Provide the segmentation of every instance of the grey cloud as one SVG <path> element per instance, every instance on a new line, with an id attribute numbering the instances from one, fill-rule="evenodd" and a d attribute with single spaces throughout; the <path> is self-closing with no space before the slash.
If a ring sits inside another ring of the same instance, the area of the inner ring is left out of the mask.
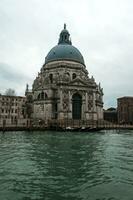
<path id="1" fill-rule="evenodd" d="M 42 65 L 48 52 L 53 46 L 57 44 L 60 31 L 63 27 L 63 23 L 66 22 L 71 35 L 73 45 L 77 47 L 83 54 L 87 68 L 90 74 L 94 76 L 97 82 L 100 82 L 104 90 L 104 96 L 105 106 L 116 106 L 116 98 L 127 95 L 133 95 L 133 88 L 132 90 L 133 81 L 132 77 L 133 71 L 133 58 L 132 54 L 133 44 L 133 28 L 132 24 L 133 18 L 133 0 L 110 0 L 112 1 L 104 0 L 66 0 L 51 0 L 47 1 L 41 0 L 25 0 L 21 1 L 15 0 L 0 0 L 0 23 L 1 27 L 0 32 L 0 62 L 10 65 L 0 65 L 0 78 L 1 90 L 8 87 L 10 82 L 20 93 L 24 92 L 25 83 L 28 82 L 31 84 Z"/>
<path id="2" fill-rule="evenodd" d="M 18 95 L 24 95 L 25 86 L 28 81 L 31 82 L 31 79 L 26 75 L 22 74 L 11 66 L 7 64 L 3 63 L 0 63 L 0 92 L 3 93 L 4 93 L 6 89 L 11 88 L 15 89 L 15 91 L 16 91 Z"/>
<path id="3" fill-rule="evenodd" d="M 4 63 L 0 63 L 0 80 L 6 80 L 10 82 L 10 81 L 15 82 L 19 82 L 17 81 L 22 82 L 27 78 L 28 80 L 28 76 L 27 76 L 23 74 L 21 74 L 14 69 L 9 65 Z"/>

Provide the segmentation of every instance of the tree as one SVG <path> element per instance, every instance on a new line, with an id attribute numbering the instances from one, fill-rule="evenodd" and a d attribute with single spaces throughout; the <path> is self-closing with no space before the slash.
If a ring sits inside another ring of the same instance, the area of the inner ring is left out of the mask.
<path id="1" fill-rule="evenodd" d="M 5 92 L 5 95 L 10 96 L 16 96 L 16 93 L 14 89 L 9 88 L 9 90 L 8 88 Z"/>

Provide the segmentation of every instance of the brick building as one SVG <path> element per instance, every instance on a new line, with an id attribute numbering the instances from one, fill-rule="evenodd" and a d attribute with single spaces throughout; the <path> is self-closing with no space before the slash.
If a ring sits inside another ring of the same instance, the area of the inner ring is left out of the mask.
<path id="1" fill-rule="evenodd" d="M 118 115 L 118 123 L 123 124 L 133 124 L 133 97 L 125 97 L 127 96 L 123 97 L 117 99 Z"/>

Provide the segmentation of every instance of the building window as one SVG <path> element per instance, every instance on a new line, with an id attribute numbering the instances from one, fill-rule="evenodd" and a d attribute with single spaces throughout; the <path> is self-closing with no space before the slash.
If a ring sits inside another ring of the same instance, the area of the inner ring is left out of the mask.
<path id="1" fill-rule="evenodd" d="M 42 93 L 39 93 L 37 99 L 39 100 L 43 100 L 44 98 L 44 92 L 40 92 Z"/>
<path id="2" fill-rule="evenodd" d="M 40 100 L 41 96 L 39 92 L 37 99 Z"/>
<path id="3" fill-rule="evenodd" d="M 48 97 L 47 93 L 45 93 L 45 99 L 49 98 Z"/>
<path id="4" fill-rule="evenodd" d="M 53 74 L 51 74 L 49 75 L 50 81 L 50 83 L 53 83 Z"/>
<path id="5" fill-rule="evenodd" d="M 43 101 L 44 97 L 44 92 L 42 90 L 41 94 L 41 98 Z"/>
<path id="6" fill-rule="evenodd" d="M 76 78 L 76 74 L 74 72 L 72 75 L 72 79 L 75 79 Z"/>

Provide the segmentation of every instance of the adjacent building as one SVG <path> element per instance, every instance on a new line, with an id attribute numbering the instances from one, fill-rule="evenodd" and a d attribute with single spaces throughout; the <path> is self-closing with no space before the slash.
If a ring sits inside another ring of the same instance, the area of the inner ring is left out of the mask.
<path id="1" fill-rule="evenodd" d="M 117 123 L 118 121 L 117 113 L 117 109 L 112 107 L 110 108 L 109 108 L 106 110 L 104 110 L 104 118 L 106 124 L 106 121 L 113 123 Z"/>
<path id="2" fill-rule="evenodd" d="M 133 97 L 127 96 L 123 97 L 117 99 L 118 115 L 118 123 L 123 124 L 133 124 Z"/>
<path id="3" fill-rule="evenodd" d="M 13 126 L 20 125 L 24 125 L 25 122 L 24 117 L 24 110 L 26 97 L 16 96 L 0 95 L 0 126 L 4 126 L 4 125 L 8 126 L 15 125 Z"/>

